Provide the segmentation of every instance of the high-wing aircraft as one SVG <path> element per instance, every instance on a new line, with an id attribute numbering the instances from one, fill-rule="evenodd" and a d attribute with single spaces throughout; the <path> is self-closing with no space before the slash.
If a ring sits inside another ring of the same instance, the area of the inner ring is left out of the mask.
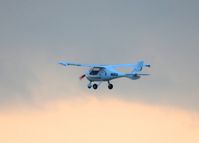
<path id="1" fill-rule="evenodd" d="M 110 83 L 111 80 L 124 77 L 134 80 L 136 80 L 140 78 L 142 76 L 146 76 L 150 74 L 146 74 L 140 73 L 142 71 L 143 67 L 150 67 L 150 65 L 149 64 L 145 64 L 144 61 L 140 61 L 135 64 L 123 64 L 109 65 L 91 64 L 82 64 L 70 62 L 63 61 L 59 61 L 59 64 L 65 66 L 65 67 L 70 66 L 72 66 L 87 67 L 91 69 L 87 71 L 79 78 L 82 79 L 85 77 L 90 81 L 88 85 L 89 90 L 92 86 L 94 88 L 92 89 L 97 89 L 101 82 L 108 82 L 108 88 L 111 89 L 113 88 L 113 84 Z M 123 73 L 118 71 L 117 68 L 124 68 L 127 67 L 132 68 L 132 72 L 128 73 Z"/>

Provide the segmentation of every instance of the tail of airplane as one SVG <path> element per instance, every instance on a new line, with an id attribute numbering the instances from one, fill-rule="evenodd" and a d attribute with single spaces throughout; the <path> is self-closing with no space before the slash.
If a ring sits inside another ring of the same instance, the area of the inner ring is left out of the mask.
<path id="1" fill-rule="evenodd" d="M 137 62 L 137 63 L 134 68 L 132 72 L 128 74 L 125 75 L 126 77 L 131 79 L 134 80 L 138 79 L 142 76 L 147 76 L 151 74 L 148 74 L 138 73 L 141 72 L 143 67 L 150 67 L 150 65 L 149 64 L 145 64 L 144 61 L 141 61 Z"/>
<path id="2" fill-rule="evenodd" d="M 144 61 L 140 61 L 136 63 L 138 64 L 135 65 L 135 67 L 131 73 L 134 74 L 136 74 L 140 72 L 141 70 L 142 72 L 142 68 L 145 67 L 150 67 L 150 65 L 148 64 L 144 64 Z"/>

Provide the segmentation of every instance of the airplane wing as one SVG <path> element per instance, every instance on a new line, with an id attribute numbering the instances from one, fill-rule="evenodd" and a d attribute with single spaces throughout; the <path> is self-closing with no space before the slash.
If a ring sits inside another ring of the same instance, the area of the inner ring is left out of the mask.
<path id="1" fill-rule="evenodd" d="M 131 67 L 132 68 L 136 66 L 136 64 L 116 64 L 114 65 L 107 65 L 108 67 L 117 68 L 127 67 Z"/>
<path id="2" fill-rule="evenodd" d="M 113 68 L 127 67 L 134 68 L 138 68 L 136 67 L 140 66 L 144 67 L 142 66 L 149 67 L 151 66 L 148 64 L 144 64 L 144 61 L 138 61 L 137 63 L 133 64 L 120 64 L 110 65 L 106 65 Z"/>
<path id="3" fill-rule="evenodd" d="M 117 64 L 109 65 L 95 64 L 83 64 L 70 62 L 64 61 L 59 61 L 58 63 L 61 65 L 66 66 L 64 67 L 68 66 L 72 66 L 87 67 L 106 67 L 114 69 L 115 68 L 120 68 L 125 67 L 136 68 L 137 67 L 139 62 L 135 64 Z M 142 66 L 150 67 L 150 65 L 145 65 L 143 61 L 141 61 L 143 65 Z"/>
<path id="4" fill-rule="evenodd" d="M 93 64 L 82 64 L 70 62 L 62 61 L 60 61 L 57 63 L 66 67 L 67 66 L 74 66 L 87 67 L 93 67 L 100 66 L 101 68 L 101 65 Z"/>
<path id="5" fill-rule="evenodd" d="M 137 65 L 135 64 L 122 64 L 108 65 L 93 64 L 82 64 L 70 62 L 63 61 L 59 61 L 58 64 L 65 66 L 73 66 L 88 67 L 109 67 L 113 68 L 128 67 L 134 67 Z"/>

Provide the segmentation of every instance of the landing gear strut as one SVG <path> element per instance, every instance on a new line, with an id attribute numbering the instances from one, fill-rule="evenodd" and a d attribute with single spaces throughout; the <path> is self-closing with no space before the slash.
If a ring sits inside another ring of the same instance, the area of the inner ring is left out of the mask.
<path id="1" fill-rule="evenodd" d="M 92 82 L 91 81 L 88 85 L 89 90 L 92 86 Z"/>
<path id="2" fill-rule="evenodd" d="M 95 91 L 98 87 L 98 86 L 95 82 L 93 85 L 91 81 L 88 85 L 89 90 L 92 86 L 94 90 L 95 88 Z"/>
<path id="3" fill-rule="evenodd" d="M 89 89 L 93 88 L 95 91 L 101 83 L 101 82 L 98 84 L 94 83 L 93 85 L 91 81 L 88 85 L 88 86 Z M 108 80 L 108 89 L 112 89 L 113 88 L 113 84 L 111 84 Z"/>
<path id="4" fill-rule="evenodd" d="M 108 80 L 108 88 L 111 89 L 113 88 L 113 84 L 111 84 Z"/>

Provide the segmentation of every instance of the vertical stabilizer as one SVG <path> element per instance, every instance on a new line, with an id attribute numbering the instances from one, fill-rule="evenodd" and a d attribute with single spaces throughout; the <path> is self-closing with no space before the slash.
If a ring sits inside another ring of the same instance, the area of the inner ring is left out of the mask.
<path id="1" fill-rule="evenodd" d="M 133 71 L 132 70 L 132 74 L 136 74 L 141 71 L 142 71 L 142 67 L 144 66 L 144 61 L 141 61 L 137 62 L 137 63 Z"/>

